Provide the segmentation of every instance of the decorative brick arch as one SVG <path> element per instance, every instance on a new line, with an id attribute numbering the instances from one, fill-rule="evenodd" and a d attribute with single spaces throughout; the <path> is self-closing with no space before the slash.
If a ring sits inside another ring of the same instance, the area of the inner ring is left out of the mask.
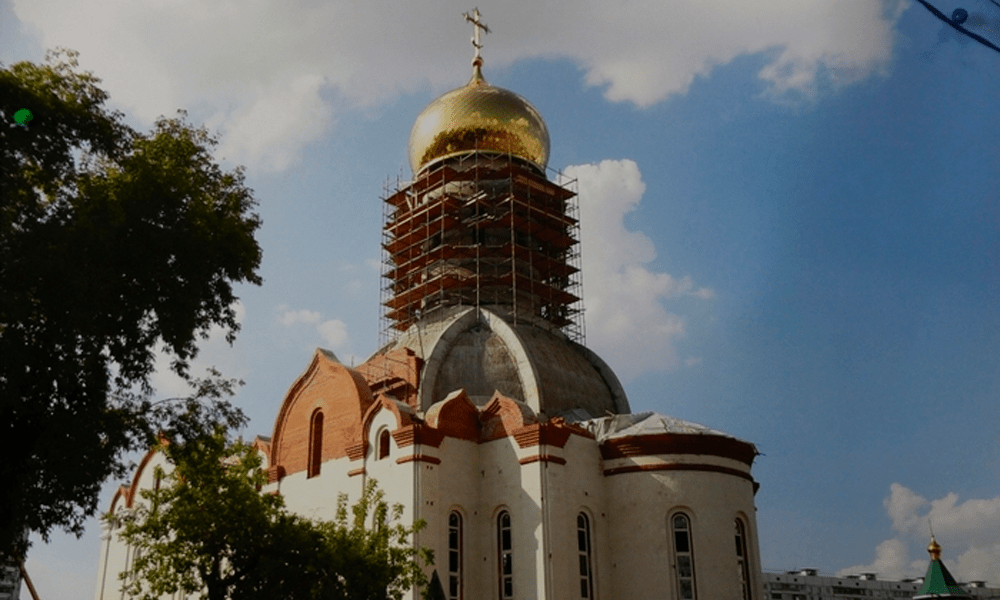
<path id="1" fill-rule="evenodd" d="M 269 461 L 271 453 L 271 446 L 270 439 L 259 435 L 256 435 L 252 445 L 253 448 L 263 455 L 263 461 L 262 468 L 265 470 L 270 467 Z"/>
<path id="2" fill-rule="evenodd" d="M 125 504 L 126 508 L 132 508 L 138 491 L 140 479 L 155 454 L 160 451 L 158 447 L 153 447 L 146 453 L 140 462 L 133 477 L 131 484 L 127 487 L 123 486 L 119 489 L 119 494 L 124 492 Z M 112 505 L 117 500 L 118 494 L 116 494 L 116 498 L 112 501 Z"/>
<path id="3" fill-rule="evenodd" d="M 464 388 L 451 393 L 443 400 L 434 404 L 425 414 L 425 421 L 428 426 L 441 431 L 444 435 L 470 441 L 478 441 L 480 436 L 480 417 L 478 409 L 465 393 Z"/>
<path id="4" fill-rule="evenodd" d="M 307 470 L 311 419 L 317 408 L 324 413 L 322 457 L 323 462 L 348 455 L 348 447 L 358 444 L 362 438 L 362 418 L 374 402 L 371 391 L 362 375 L 340 363 L 332 352 L 317 348 L 308 367 L 291 386 L 285 397 L 278 415 L 270 445 L 269 463 L 272 469 L 283 469 L 285 475 Z"/>
<path id="5" fill-rule="evenodd" d="M 120 508 L 128 508 L 128 504 L 127 497 L 128 499 L 129 486 L 122 485 L 117 488 L 109 506 L 109 513 L 113 514 Z M 123 501 L 125 505 L 122 507 L 119 506 L 119 501 Z"/>
<path id="6" fill-rule="evenodd" d="M 537 423 L 538 419 L 529 405 L 507 397 L 497 391 L 493 397 L 482 410 L 480 417 L 482 424 L 482 432 L 481 441 L 489 441 L 502 438 L 510 435 L 515 431 L 531 424 Z"/>
<path id="7" fill-rule="evenodd" d="M 361 440 L 367 449 L 372 443 L 372 433 L 371 428 L 375 418 L 379 412 L 384 410 L 394 414 L 397 430 L 405 426 L 413 424 L 413 409 L 408 405 L 390 396 L 384 395 L 379 395 L 376 401 L 369 406 L 363 418 L 361 436 Z"/>

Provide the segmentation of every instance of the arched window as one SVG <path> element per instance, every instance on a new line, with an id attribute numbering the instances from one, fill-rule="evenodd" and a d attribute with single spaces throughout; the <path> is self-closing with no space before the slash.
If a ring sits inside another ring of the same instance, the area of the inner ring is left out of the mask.
<path id="1" fill-rule="evenodd" d="M 462 516 L 456 511 L 452 511 L 449 516 L 449 562 L 448 571 L 449 577 L 448 600 L 461 600 L 463 584 L 463 543 Z"/>
<path id="2" fill-rule="evenodd" d="M 678 598 L 682 600 L 695 600 L 696 596 L 695 589 L 694 566 L 691 528 L 688 516 L 682 513 L 676 513 L 671 520 L 675 561 L 675 568 L 678 590 Z"/>
<path id="3" fill-rule="evenodd" d="M 390 434 L 388 430 L 382 430 L 379 436 L 379 448 L 378 459 L 383 459 L 389 457 L 390 451 Z"/>
<path id="4" fill-rule="evenodd" d="M 310 426 L 309 449 L 307 475 L 309 478 L 316 476 L 320 473 L 320 467 L 322 455 L 323 413 L 318 409 L 313 415 Z"/>
<path id="5" fill-rule="evenodd" d="M 737 518 L 735 521 L 735 541 L 736 551 L 742 594 L 741 596 L 742 600 L 752 600 L 750 576 L 749 571 L 749 559 L 747 549 L 745 527 L 741 519 Z"/>
<path id="6" fill-rule="evenodd" d="M 506 510 L 499 514 L 497 521 L 498 547 L 498 567 L 499 597 L 503 600 L 513 598 L 512 548 L 511 525 L 510 515 Z"/>
<path id="7" fill-rule="evenodd" d="M 584 512 L 580 512 L 577 517 L 578 544 L 580 587 L 580 598 L 586 599 L 590 599 L 594 598 L 592 563 L 592 552 L 590 528 L 588 516 Z"/>

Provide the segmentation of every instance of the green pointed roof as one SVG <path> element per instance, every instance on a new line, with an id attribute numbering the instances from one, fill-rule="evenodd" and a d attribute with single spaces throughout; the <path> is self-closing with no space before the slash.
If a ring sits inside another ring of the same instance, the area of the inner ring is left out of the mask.
<path id="1" fill-rule="evenodd" d="M 957 583 L 944 564 L 940 559 L 941 548 L 932 535 L 931 543 L 928 548 L 931 558 L 923 584 L 914 597 L 914 600 L 919 600 L 923 598 L 942 598 L 965 599 L 971 598 Z"/>

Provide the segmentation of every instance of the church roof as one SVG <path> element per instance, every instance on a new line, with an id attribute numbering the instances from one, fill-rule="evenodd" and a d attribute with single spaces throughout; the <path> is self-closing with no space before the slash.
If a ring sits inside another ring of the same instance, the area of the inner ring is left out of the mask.
<path id="1" fill-rule="evenodd" d="M 412 170 L 416 174 L 430 164 L 448 157 L 475 151 L 508 154 L 522 158 L 544 170 L 547 163 L 550 143 L 547 128 L 539 112 L 526 100 L 514 92 L 488 84 L 477 66 L 468 84 L 442 95 L 425 108 L 413 125 L 409 143 L 409 158 Z"/>
<path id="2" fill-rule="evenodd" d="M 464 389 L 474 404 L 484 406 L 497 392 L 528 405 L 534 412 L 580 420 L 608 413 L 629 413 L 629 407 L 625 392 L 610 367 L 589 349 L 570 340 L 560 332 L 513 320 L 509 315 L 492 308 L 456 307 L 417 322 L 368 361 L 402 348 L 408 348 L 424 362 L 419 383 L 417 408 L 426 410 L 455 390 Z"/>
<path id="3" fill-rule="evenodd" d="M 918 600 L 934 598 L 943 598 L 966 599 L 970 597 L 957 583 L 944 564 L 940 559 L 941 548 L 933 537 L 928 549 L 932 557 L 922 586 L 914 596 L 914 600 Z"/>
<path id="4" fill-rule="evenodd" d="M 698 434 L 719 436 L 737 439 L 725 433 L 699 424 L 674 417 L 654 412 L 642 412 L 644 413 L 610 415 L 603 417 L 583 421 L 578 424 L 593 433 L 599 442 L 622 437 L 648 435 L 664 433 Z"/>
<path id="5" fill-rule="evenodd" d="M 924 598 L 967 598 L 969 597 L 963 589 L 958 584 L 942 562 L 939 560 L 930 562 L 923 584 L 914 597 L 915 599 Z"/>
<path id="6" fill-rule="evenodd" d="M 482 74 L 483 60 L 480 51 L 479 32 L 490 32 L 482 22 L 477 8 L 473 15 L 465 14 L 466 19 L 474 25 L 473 45 L 476 50 L 472 77 L 466 85 L 446 93 L 429 104 L 415 121 L 409 141 L 409 157 L 412 170 L 416 174 L 431 164 L 451 156 L 466 154 L 473 151 L 507 154 L 527 160 L 544 172 L 548 160 L 550 143 L 547 127 L 539 112 L 527 100 L 511 91 L 488 84 Z"/>

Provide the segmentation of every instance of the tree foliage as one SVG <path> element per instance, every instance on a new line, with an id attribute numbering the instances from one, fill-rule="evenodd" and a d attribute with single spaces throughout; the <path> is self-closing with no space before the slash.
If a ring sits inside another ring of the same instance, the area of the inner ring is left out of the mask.
<path id="1" fill-rule="evenodd" d="M 92 74 L 79 72 L 75 52 L 48 52 L 45 65 L 22 62 L 0 69 L 0 436 L 11 443 L 0 467 L 0 547 L 24 553 L 21 535 L 27 529 L 47 538 L 53 527 L 80 534 L 85 518 L 95 513 L 101 482 L 127 473 L 126 452 L 148 448 L 164 427 L 195 435 L 207 425 L 196 420 L 213 414 L 228 422 L 242 417 L 227 404 L 190 411 L 189 402 L 153 405 L 150 384 L 157 349 L 165 349 L 172 358 L 172 369 L 189 380 L 188 365 L 212 326 L 223 327 L 230 342 L 238 331 L 233 284 L 244 282 L 259 284 L 260 249 L 253 236 L 260 223 L 241 168 L 225 173 L 214 161 L 210 149 L 218 142 L 204 129 L 191 128 L 183 119 L 159 119 L 150 133 L 138 133 L 123 123 L 123 115 L 103 107 L 108 97 Z M 233 384 L 216 378 L 204 381 L 189 401 L 217 402 Z M 36 117 L 27 125 L 15 124 L 13 114 L 25 107 Z"/>
<path id="2" fill-rule="evenodd" d="M 166 594 L 204 592 L 209 600 L 271 598 L 326 600 L 398 600 L 411 585 L 426 586 L 427 580 L 415 558 L 433 563 L 431 550 L 408 547 L 407 537 L 424 527 L 423 520 L 408 528 L 399 524 L 403 506 L 394 505 L 392 515 L 373 481 L 367 484 L 360 500 L 352 507 L 353 521 L 348 527 L 346 494 L 339 495 L 335 522 L 314 522 L 286 512 L 281 496 L 257 491 L 265 483 L 258 452 L 249 444 L 229 442 L 221 427 L 214 434 L 182 444 L 163 444 L 160 449 L 174 468 L 157 489 L 143 490 L 141 501 L 124 520 L 121 536 L 137 556 L 129 570 L 121 574 L 127 595 L 143 600 L 155 600 Z M 365 527 L 371 514 L 375 527 Z M 122 515 L 107 515 L 112 521 Z"/>

